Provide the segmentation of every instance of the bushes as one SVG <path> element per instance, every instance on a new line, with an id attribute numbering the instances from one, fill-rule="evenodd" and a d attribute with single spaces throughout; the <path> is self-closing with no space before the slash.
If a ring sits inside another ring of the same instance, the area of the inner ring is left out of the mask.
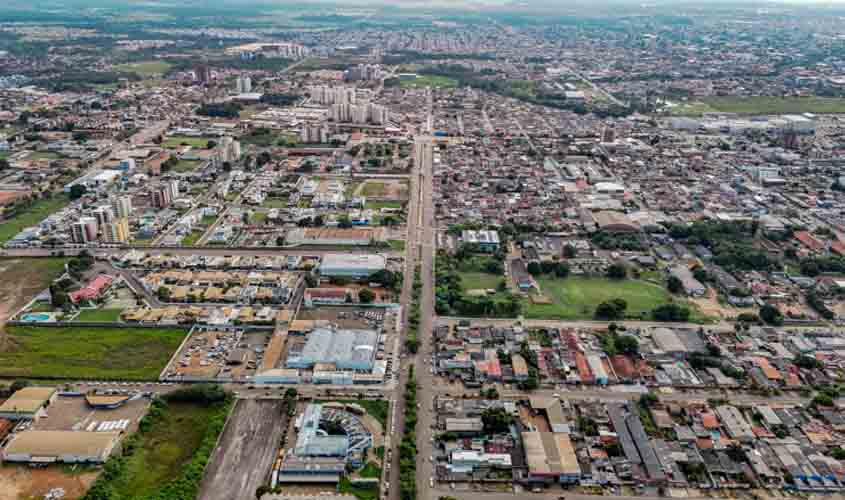
<path id="1" fill-rule="evenodd" d="M 190 401 L 216 408 L 200 445 L 194 452 L 189 462 L 185 464 L 179 477 L 162 485 L 152 494 L 145 496 L 144 500 L 193 500 L 197 495 L 204 471 L 219 436 L 222 431 L 234 399 L 217 385 L 211 387 L 207 386 L 195 391 L 185 389 L 168 394 L 167 398 L 172 401 Z M 124 440 L 121 454 L 112 456 L 106 463 L 101 475 L 82 500 L 121 500 L 134 498 L 134 491 L 121 491 L 121 485 L 127 483 L 129 471 L 129 459 L 138 452 L 145 435 L 161 423 L 168 411 L 168 403 L 163 399 L 155 399 L 147 415 L 142 418 L 137 432 Z M 223 400 L 216 400 L 222 392 Z"/>
<path id="2" fill-rule="evenodd" d="M 690 310 L 677 304 L 671 303 L 659 306 L 652 311 L 652 318 L 657 321 L 676 322 L 685 322 L 689 320 L 690 314 Z"/>

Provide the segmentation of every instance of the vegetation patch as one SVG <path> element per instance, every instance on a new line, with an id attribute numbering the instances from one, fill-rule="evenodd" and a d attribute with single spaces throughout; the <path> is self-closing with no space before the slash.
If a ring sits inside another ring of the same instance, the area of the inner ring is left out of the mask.
<path id="1" fill-rule="evenodd" d="M 59 210 L 69 203 L 70 199 L 67 195 L 58 195 L 50 198 L 40 199 L 34 202 L 29 202 L 16 204 L 13 209 L 12 214 L 7 216 L 7 220 L 3 221 L 0 225 L 0 245 L 4 244 L 15 236 L 22 230 L 28 227 L 36 225 L 49 215 Z"/>
<path id="2" fill-rule="evenodd" d="M 646 317 L 655 307 L 671 302 L 671 296 L 664 288 L 654 284 L 638 280 L 621 280 L 593 277 L 570 277 L 562 280 L 543 276 L 536 278 L 544 295 L 552 299 L 552 304 L 527 303 L 525 313 L 526 318 L 539 319 L 593 319 L 597 304 L 619 298 L 627 303 L 626 313 L 627 317 L 640 318 Z"/>
<path id="3" fill-rule="evenodd" d="M 99 309 L 86 309 L 81 311 L 77 316 L 74 321 L 79 322 L 118 322 L 120 319 L 120 315 L 123 309 L 105 308 Z"/>
<path id="4" fill-rule="evenodd" d="M 186 334 L 185 330 L 174 328 L 101 328 L 15 326 L 7 328 L 8 337 L 0 352 L 0 376 L 45 378 L 155 380 Z"/>

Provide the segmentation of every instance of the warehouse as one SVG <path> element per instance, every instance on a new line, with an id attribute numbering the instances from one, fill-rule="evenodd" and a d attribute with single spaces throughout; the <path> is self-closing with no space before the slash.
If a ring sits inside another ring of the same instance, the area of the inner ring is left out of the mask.
<path id="1" fill-rule="evenodd" d="M 287 243 L 292 246 L 303 245 L 336 245 L 367 246 L 377 242 L 384 241 L 384 233 L 383 228 L 297 228 L 290 231 L 287 235 Z"/>
<path id="2" fill-rule="evenodd" d="M 325 254 L 319 268 L 320 274 L 324 276 L 337 277 L 363 278 L 368 277 L 386 268 L 386 259 L 383 255 L 375 254 L 356 255 L 354 254 Z"/>
<path id="3" fill-rule="evenodd" d="M 21 420 L 36 420 L 47 415 L 46 407 L 54 401 L 57 395 L 56 389 L 52 387 L 27 387 L 17 391 L 0 406 L 0 418 L 14 421 Z"/>
<path id="4" fill-rule="evenodd" d="M 682 357 L 687 354 L 687 347 L 673 329 L 662 327 L 652 329 L 651 335 L 656 348 L 662 353 L 677 357 Z"/>
<path id="5" fill-rule="evenodd" d="M 118 441 L 120 432 L 50 431 L 26 430 L 13 436 L 3 452 L 3 460 L 11 462 L 44 463 L 105 463 Z"/>
<path id="6" fill-rule="evenodd" d="M 523 432 L 522 437 L 530 478 L 536 481 L 558 480 L 562 483 L 571 483 L 578 482 L 581 477 L 581 471 L 578 460 L 568 434 L 545 432 Z"/>
<path id="7" fill-rule="evenodd" d="M 318 328 L 308 335 L 306 343 L 298 349 L 293 345 L 289 354 L 286 363 L 287 368 L 309 369 L 318 364 L 332 364 L 339 370 L 351 370 L 372 371 L 378 344 L 378 333 L 373 330 L 335 330 L 324 328 Z"/>
<path id="8" fill-rule="evenodd" d="M 751 425 L 746 420 L 738 408 L 727 405 L 716 407 L 716 412 L 728 434 L 731 438 L 743 441 L 753 441 L 755 438 Z"/>

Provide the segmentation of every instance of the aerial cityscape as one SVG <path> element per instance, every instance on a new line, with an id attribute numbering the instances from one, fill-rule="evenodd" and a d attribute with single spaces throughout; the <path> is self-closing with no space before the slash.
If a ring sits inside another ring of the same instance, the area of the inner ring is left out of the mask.
<path id="1" fill-rule="evenodd" d="M 842 498 L 845 493 L 845 4 L 801 2 L 516 2 L 169 0 L 4 0 L 0 6 L 0 500 L 591 500 Z"/>

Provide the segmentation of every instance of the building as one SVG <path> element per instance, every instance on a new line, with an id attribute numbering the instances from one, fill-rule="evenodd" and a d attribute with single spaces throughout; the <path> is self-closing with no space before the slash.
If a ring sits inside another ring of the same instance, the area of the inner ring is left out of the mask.
<path id="1" fill-rule="evenodd" d="M 55 388 L 51 387 L 27 387 L 17 391 L 0 406 L 0 419 L 4 419 L 13 421 L 22 420 L 36 420 L 47 415 L 46 409 L 50 403 L 54 401 L 57 396 L 57 392 Z"/>
<path id="2" fill-rule="evenodd" d="M 307 288 L 304 293 L 304 302 L 305 306 L 310 308 L 319 305 L 339 305 L 347 302 L 347 298 L 351 297 L 351 293 L 349 289 L 338 287 L 330 288 Z"/>
<path id="3" fill-rule="evenodd" d="M 487 230 L 463 230 L 461 236 L 461 242 L 463 243 L 477 245 L 484 251 L 490 252 L 494 252 L 498 250 L 500 243 L 500 239 L 497 231 Z"/>
<path id="4" fill-rule="evenodd" d="M 728 405 L 724 405 L 716 408 L 715 410 L 727 433 L 731 438 L 743 441 L 751 441 L 755 439 L 755 436 L 751 426 L 742 414 L 738 408 Z"/>
<path id="5" fill-rule="evenodd" d="M 99 227 L 101 227 L 109 223 L 114 220 L 114 214 L 110 206 L 99 206 L 94 211 L 94 217 L 96 220 Z"/>
<path id="6" fill-rule="evenodd" d="M 250 77 L 245 75 L 241 75 L 243 76 L 238 76 L 236 83 L 236 92 L 239 94 L 249 93 L 252 92 L 252 82 Z"/>
<path id="7" fill-rule="evenodd" d="M 131 158 L 125 158 L 120 161 L 118 169 L 128 174 L 133 172 L 136 168 L 136 164 L 135 159 Z"/>
<path id="8" fill-rule="evenodd" d="M 84 287 L 69 294 L 68 296 L 71 301 L 75 304 L 81 301 L 89 300 L 93 300 L 99 297 L 111 284 L 114 280 L 114 277 L 106 274 L 100 274 Z"/>
<path id="9" fill-rule="evenodd" d="M 703 296 L 706 292 L 706 286 L 696 279 L 688 267 L 680 265 L 674 267 L 670 270 L 671 275 L 679 279 L 683 285 L 686 293 L 691 296 Z"/>
<path id="10" fill-rule="evenodd" d="M 639 228 L 635 222 L 624 213 L 607 210 L 594 213 L 593 218 L 599 230 L 616 233 L 631 233 L 639 231 Z"/>
<path id="11" fill-rule="evenodd" d="M 358 279 L 368 277 L 382 270 L 386 269 L 386 257 L 379 254 L 326 254 L 319 266 L 319 271 L 322 276 L 335 277 L 346 277 Z"/>
<path id="12" fill-rule="evenodd" d="M 523 432 L 521 435 L 526 458 L 526 463 L 528 468 L 529 480 L 533 481 L 571 483 L 577 483 L 581 478 L 581 471 L 574 447 L 568 434 L 545 432 Z"/>
<path id="13" fill-rule="evenodd" d="M 131 196 L 119 196 L 112 200 L 112 210 L 114 214 L 117 218 L 127 218 L 131 215 L 132 209 L 132 200 Z"/>
<path id="14" fill-rule="evenodd" d="M 287 243 L 292 246 L 303 245 L 336 245 L 367 246 L 377 242 L 384 241 L 384 233 L 383 228 L 362 228 L 297 228 L 290 231 L 287 235 Z"/>
<path id="15" fill-rule="evenodd" d="M 682 357 L 686 355 L 688 351 L 687 347 L 677 333 L 672 329 L 664 327 L 658 327 L 651 330 L 651 337 L 656 348 L 663 353 L 678 357 Z"/>
<path id="16" fill-rule="evenodd" d="M 110 243 L 125 243 L 129 241 L 130 235 L 128 219 L 124 218 L 121 218 L 105 225 L 103 229 L 103 241 Z"/>
<path id="17" fill-rule="evenodd" d="M 152 191 L 152 204 L 157 208 L 161 209 L 165 208 L 170 205 L 172 200 L 170 195 L 172 190 L 167 186 L 162 186 L 157 188 Z"/>
<path id="18" fill-rule="evenodd" d="M 79 244 L 83 244 L 95 241 L 97 240 L 98 228 L 97 218 L 93 217 L 82 217 L 76 222 L 71 225 L 71 237 L 73 242 Z"/>
<path id="19" fill-rule="evenodd" d="M 3 452 L 3 460 L 10 462 L 19 462 L 45 464 L 54 463 L 104 463 L 107 459 L 118 442 L 120 432 L 53 431 L 43 430 L 27 430 L 14 435 Z"/>
<path id="20" fill-rule="evenodd" d="M 194 71 L 195 81 L 202 84 L 206 84 L 211 82 L 212 78 L 212 73 L 210 67 L 204 64 L 200 64 L 195 67 Z"/>
<path id="21" fill-rule="evenodd" d="M 333 365 L 338 370 L 351 370 L 372 371 L 378 344 L 378 332 L 371 330 L 333 330 L 325 328 L 318 328 L 309 334 L 306 343 L 292 346 L 286 362 L 286 368 L 313 369 L 317 364 L 326 365 Z"/>

